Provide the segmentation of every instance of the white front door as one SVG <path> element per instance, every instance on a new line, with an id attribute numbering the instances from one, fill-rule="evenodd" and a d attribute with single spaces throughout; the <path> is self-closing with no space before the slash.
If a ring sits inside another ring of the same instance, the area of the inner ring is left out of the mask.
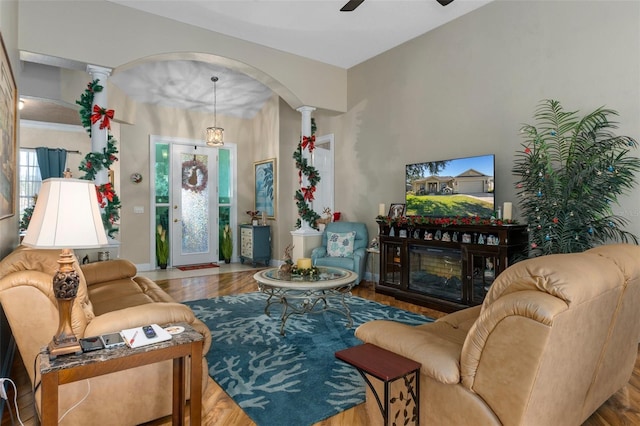
<path id="1" fill-rule="evenodd" d="M 189 265 L 213 262 L 217 263 L 219 258 L 218 251 L 218 237 L 217 156 L 218 150 L 215 148 L 189 145 L 171 144 L 171 204 L 170 213 L 171 235 L 171 266 Z"/>
<path id="2" fill-rule="evenodd" d="M 334 209 L 334 135 L 330 134 L 316 138 L 315 148 L 312 154 L 312 164 L 317 170 L 321 179 L 316 188 L 313 204 L 313 210 L 322 217 L 324 209 L 328 208 L 332 213 Z"/>

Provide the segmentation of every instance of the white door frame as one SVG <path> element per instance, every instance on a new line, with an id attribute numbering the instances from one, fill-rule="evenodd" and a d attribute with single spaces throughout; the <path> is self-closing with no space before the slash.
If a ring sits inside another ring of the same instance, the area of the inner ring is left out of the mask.
<path id="1" fill-rule="evenodd" d="M 335 200 L 334 173 L 335 163 L 334 134 L 328 134 L 316 138 L 315 144 L 315 148 L 311 155 L 311 163 L 318 171 L 321 179 L 316 188 L 315 199 L 312 205 L 314 210 L 318 215 L 322 216 L 324 208 L 328 207 L 333 214 Z M 329 148 L 318 148 L 319 144 Z"/>
<path id="2" fill-rule="evenodd" d="M 150 232 L 149 247 L 149 266 L 151 270 L 155 269 L 156 262 L 155 253 L 155 235 L 156 231 L 155 216 L 155 172 L 156 144 L 160 143 L 173 144 L 179 144 L 202 147 L 206 147 L 206 143 L 202 140 L 174 137 L 167 137 L 156 135 L 150 135 L 149 140 L 149 148 L 150 156 L 148 176 L 150 193 L 149 194 L 149 228 Z M 234 143 L 229 143 L 225 141 L 224 149 L 230 150 L 230 160 L 232 171 L 232 202 L 230 208 L 230 225 L 233 229 L 237 229 L 237 145 Z M 237 261 L 237 234 L 235 231 L 232 235 L 234 250 L 232 261 Z M 172 221 L 171 212 L 171 207 L 169 220 Z M 173 200 L 169 199 L 169 207 Z M 214 226 L 218 226 L 217 222 Z"/>

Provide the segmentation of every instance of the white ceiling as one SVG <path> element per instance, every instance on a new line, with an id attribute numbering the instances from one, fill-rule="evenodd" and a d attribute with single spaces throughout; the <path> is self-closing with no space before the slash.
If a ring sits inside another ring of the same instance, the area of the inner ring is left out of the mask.
<path id="1" fill-rule="evenodd" d="M 146 103 L 181 109 L 214 112 L 214 84 L 211 79 L 213 76 L 218 77 L 215 87 L 216 110 L 218 114 L 248 119 L 253 118 L 272 94 L 272 90 L 246 75 L 223 67 L 196 61 L 179 60 L 181 61 L 167 61 L 147 62 L 114 74 L 108 80 L 138 102 Z"/>
<path id="2" fill-rule="evenodd" d="M 181 0 L 109 0 L 109 1 L 255 43 L 344 68 L 349 68 L 431 30 L 488 3 L 493 0 L 456 0 L 446 6 L 442 6 L 435 0 L 366 0 L 353 12 L 339 12 L 347 0 L 211 0 L 203 1 Z"/>
<path id="3" fill-rule="evenodd" d="M 290 53 L 347 69 L 433 29 L 494 0 L 455 0 L 447 6 L 442 6 L 435 0 L 365 0 L 354 12 L 339 12 L 347 0 L 214 0 L 202 1 L 180 0 L 108 0 L 112 2 Z M 138 102 L 213 112 L 213 89 L 212 76 L 218 76 L 217 89 L 217 114 L 248 118 L 253 117 L 271 95 L 270 89 L 243 74 L 215 65 L 193 61 L 165 61 L 144 63 L 113 74 L 109 80 Z M 21 116 L 28 119 L 29 113 L 26 107 Z"/>

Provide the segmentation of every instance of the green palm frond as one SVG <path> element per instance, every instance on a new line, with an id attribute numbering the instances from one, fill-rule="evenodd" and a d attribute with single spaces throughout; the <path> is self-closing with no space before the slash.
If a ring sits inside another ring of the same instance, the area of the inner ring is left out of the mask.
<path id="1" fill-rule="evenodd" d="M 631 150 L 638 147 L 636 140 L 628 136 L 619 136 L 614 133 L 618 123 L 609 118 L 618 115 L 616 111 L 602 107 L 580 118 L 578 111 L 565 112 L 557 100 L 544 100 L 537 108 L 534 115 L 536 125 L 526 124 L 520 129 L 524 139 L 521 150 L 516 153 L 512 171 L 518 178 L 516 187 L 522 213 L 529 225 L 532 256 L 556 253 L 578 252 L 609 241 L 632 242 L 638 244 L 638 237 L 622 229 L 628 224 L 626 218 L 612 214 L 612 205 L 618 204 L 618 196 L 627 193 L 635 186 L 637 174 L 640 170 L 640 159 L 631 155 Z"/>

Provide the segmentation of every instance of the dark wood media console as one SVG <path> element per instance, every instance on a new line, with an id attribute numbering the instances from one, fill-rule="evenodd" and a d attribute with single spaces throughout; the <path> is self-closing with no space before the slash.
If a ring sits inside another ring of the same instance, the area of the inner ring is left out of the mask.
<path id="1" fill-rule="evenodd" d="M 512 263 L 527 256 L 528 236 L 525 225 L 450 225 L 445 227 L 434 225 L 418 225 L 408 228 L 394 228 L 380 225 L 380 278 L 375 291 L 392 296 L 398 299 L 446 312 L 451 312 L 482 303 L 489 288 L 497 276 Z"/>

